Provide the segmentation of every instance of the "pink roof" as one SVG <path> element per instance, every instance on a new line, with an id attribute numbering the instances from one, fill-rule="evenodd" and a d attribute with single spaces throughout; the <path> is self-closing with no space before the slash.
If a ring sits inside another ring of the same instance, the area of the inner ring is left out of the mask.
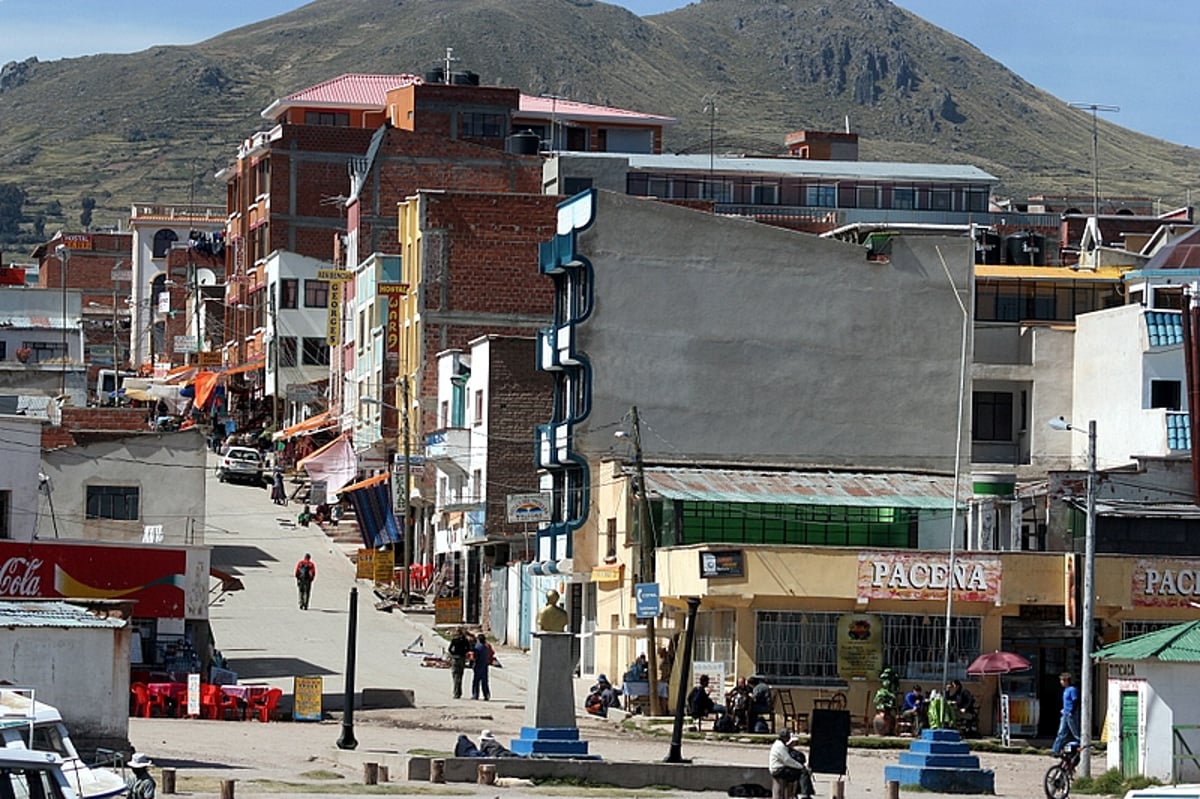
<path id="1" fill-rule="evenodd" d="M 353 73 L 342 75 L 298 91 L 272 103 L 261 115 L 273 120 L 286 108 L 299 105 L 324 105 L 351 108 L 376 108 L 382 111 L 386 104 L 386 95 L 389 90 L 408 85 L 425 83 L 420 76 L 409 74 L 386 75 Z M 642 113 L 634 111 L 546 97 L 536 97 L 520 94 L 519 112 L 528 116 L 550 118 L 556 115 L 565 119 L 573 118 L 600 121 L 651 122 L 667 125 L 677 124 L 677 120 L 670 117 Z"/>

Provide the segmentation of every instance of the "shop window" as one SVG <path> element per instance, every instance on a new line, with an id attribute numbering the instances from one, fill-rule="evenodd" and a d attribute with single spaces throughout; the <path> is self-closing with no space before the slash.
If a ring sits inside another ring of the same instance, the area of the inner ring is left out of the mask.
<path id="1" fill-rule="evenodd" d="M 694 657 L 695 662 L 719 662 L 724 664 L 726 675 L 735 675 L 736 611 L 732 610 L 700 611 L 696 617 L 696 627 Z"/>
<path id="2" fill-rule="evenodd" d="M 894 666 L 899 672 L 902 680 L 921 681 L 940 680 L 945 649 L 945 616 L 906 614 L 881 614 L 884 625 L 883 638 L 883 664 Z M 956 615 L 951 619 L 948 679 L 967 679 L 966 668 L 981 650 L 982 618 Z"/>
<path id="3" fill-rule="evenodd" d="M 135 486 L 110 486 L 94 485 L 86 487 L 86 518 L 92 519 L 139 520 L 139 507 L 140 489 Z"/>

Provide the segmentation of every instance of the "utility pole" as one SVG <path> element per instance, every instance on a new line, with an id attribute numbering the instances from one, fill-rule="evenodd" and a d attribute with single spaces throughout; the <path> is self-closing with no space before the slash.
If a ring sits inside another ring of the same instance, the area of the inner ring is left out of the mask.
<path id="1" fill-rule="evenodd" d="M 1091 111 L 1093 119 L 1092 129 L 1093 157 L 1093 216 L 1098 216 L 1098 124 L 1097 115 L 1100 111 L 1115 113 L 1120 111 L 1119 106 L 1090 103 L 1077 103 L 1069 103 L 1073 107 Z"/>
<path id="2" fill-rule="evenodd" d="M 655 552 L 656 546 L 650 522 L 638 409 L 634 405 L 631 409 L 632 433 L 638 487 L 637 491 L 638 523 L 640 529 L 641 557 L 641 583 L 655 583 Z M 647 634 L 647 654 L 650 715 L 655 716 L 662 715 L 658 688 L 658 679 L 656 619 L 652 617 L 646 620 Z"/>
<path id="3" fill-rule="evenodd" d="M 278 420 L 278 402 L 280 390 L 279 365 L 279 338 L 280 334 L 276 293 L 281 283 L 277 280 L 271 287 L 268 299 L 268 310 L 271 317 L 271 359 L 273 376 L 272 405 L 272 433 L 279 429 Z"/>
<path id="4" fill-rule="evenodd" d="M 404 463 L 403 468 L 402 506 L 403 536 L 403 545 L 402 549 L 404 562 L 403 583 L 403 602 L 407 606 L 410 600 L 411 532 L 410 494 L 411 488 L 411 452 L 409 422 L 409 412 L 410 408 L 408 375 L 404 373 L 401 377 L 401 407 Z"/>
<path id="5" fill-rule="evenodd" d="M 60 395 L 65 403 L 68 354 L 67 319 L 67 272 L 70 250 L 65 244 L 60 244 L 57 248 L 57 252 L 60 262 L 60 278 L 62 311 L 61 326 L 62 360 L 60 380 Z"/>

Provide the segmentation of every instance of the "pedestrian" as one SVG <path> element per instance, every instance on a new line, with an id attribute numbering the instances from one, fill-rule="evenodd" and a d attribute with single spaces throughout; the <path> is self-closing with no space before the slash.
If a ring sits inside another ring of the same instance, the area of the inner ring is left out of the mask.
<path id="1" fill-rule="evenodd" d="M 493 649 L 487 642 L 486 636 L 482 633 L 478 635 L 472 651 L 473 657 L 472 669 L 473 667 L 472 699 L 479 700 L 481 692 L 484 701 L 490 700 L 490 690 L 488 675 L 493 655 Z"/>
<path id="2" fill-rule="evenodd" d="M 153 765 L 152 759 L 141 753 L 135 753 L 127 763 L 133 772 L 127 783 L 126 799 L 155 799 L 156 791 L 156 784 L 148 769 Z"/>
<path id="3" fill-rule="evenodd" d="M 276 505 L 287 505 L 287 497 L 284 482 L 283 470 L 279 465 L 275 465 L 273 472 L 273 477 L 272 500 Z"/>
<path id="4" fill-rule="evenodd" d="M 448 651 L 451 662 L 453 689 L 453 698 L 458 699 L 462 698 L 462 682 L 468 653 L 470 652 L 471 646 L 464 627 L 459 626 L 449 644 Z"/>
<path id="5" fill-rule="evenodd" d="M 769 753 L 769 772 L 774 779 L 792 786 L 794 790 L 789 790 L 782 799 L 791 799 L 795 796 L 812 799 L 814 792 L 814 787 L 811 772 L 806 763 L 804 753 L 792 748 L 799 743 L 799 739 L 789 730 L 785 729 L 778 734 L 776 741 L 772 743 Z"/>
<path id="6" fill-rule="evenodd" d="M 295 570 L 295 578 L 297 582 L 299 597 L 299 607 L 304 610 L 308 610 L 312 584 L 316 576 L 316 568 L 309 553 L 305 553 L 304 558 L 297 563 Z"/>
<path id="7" fill-rule="evenodd" d="M 306 503 L 297 518 L 297 523 L 303 527 L 308 527 L 310 522 L 312 519 L 312 513 L 309 505 Z"/>
<path id="8" fill-rule="evenodd" d="M 1080 737 L 1078 715 L 1078 690 L 1073 684 L 1073 676 L 1068 672 L 1062 672 L 1059 678 L 1063 690 L 1061 715 L 1059 728 L 1051 750 L 1052 755 L 1056 757 L 1060 755 L 1064 746 L 1070 741 L 1078 741 Z"/>

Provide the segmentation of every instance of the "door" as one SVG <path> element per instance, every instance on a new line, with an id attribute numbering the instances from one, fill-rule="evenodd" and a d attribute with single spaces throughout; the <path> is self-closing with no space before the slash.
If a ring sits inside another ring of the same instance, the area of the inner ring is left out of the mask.
<path id="1" fill-rule="evenodd" d="M 1119 766 L 1122 776 L 1127 779 L 1140 774 L 1138 728 L 1138 711 L 1139 705 L 1137 692 L 1123 692 L 1120 695 L 1119 749 L 1120 757 L 1120 762 Z"/>
<path id="2" fill-rule="evenodd" d="M 499 643 L 507 645 L 507 619 L 508 607 L 507 598 L 508 594 L 507 567 L 491 568 L 489 620 L 491 633 Z"/>

